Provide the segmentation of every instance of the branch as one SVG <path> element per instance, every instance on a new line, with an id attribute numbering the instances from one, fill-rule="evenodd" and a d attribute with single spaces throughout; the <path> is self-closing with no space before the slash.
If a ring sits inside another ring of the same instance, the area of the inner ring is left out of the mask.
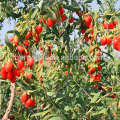
<path id="1" fill-rule="evenodd" d="M 11 92 L 11 96 L 8 107 L 6 110 L 5 114 L 2 119 L 3 120 L 7 120 L 12 108 L 15 96 L 15 90 L 16 92 L 15 83 L 11 83 L 11 87 L 10 88 Z"/>
<path id="2" fill-rule="evenodd" d="M 107 14 L 105 15 L 101 15 L 97 18 L 100 18 L 106 16 L 120 16 L 120 14 Z"/>
<path id="3" fill-rule="evenodd" d="M 97 101 L 96 103 L 99 103 L 102 99 L 104 97 L 106 97 L 110 95 L 110 93 L 109 93 L 105 95 Z M 85 113 L 87 115 L 92 111 L 94 107 L 92 107 L 89 111 Z"/>

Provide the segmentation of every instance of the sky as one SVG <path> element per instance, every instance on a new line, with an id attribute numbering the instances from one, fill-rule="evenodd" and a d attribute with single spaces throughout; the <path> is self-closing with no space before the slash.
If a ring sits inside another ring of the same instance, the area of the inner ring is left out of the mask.
<path id="1" fill-rule="evenodd" d="M 3 27 L 0 31 L 0 41 L 1 39 L 0 44 L 5 44 L 5 39 L 4 41 L 5 37 L 5 33 L 9 30 L 13 30 L 15 26 L 14 27 L 14 22 L 16 21 L 12 20 L 11 19 L 11 23 L 9 23 L 8 25 L 7 20 L 6 18 L 3 23 Z M 91 9 L 95 10 L 100 6 L 97 4 L 97 0 L 93 0 L 93 2 L 89 4 L 93 6 L 93 8 Z M 11 36 L 12 38 L 12 34 L 8 34 L 9 39 Z M 116 6 L 117 8 L 119 4 L 116 4 Z M 101 2 L 104 2 L 104 0 L 101 0 Z M 23 4 L 19 4 L 17 5 L 21 5 Z M 104 49 L 104 48 L 103 47 L 103 49 Z"/>

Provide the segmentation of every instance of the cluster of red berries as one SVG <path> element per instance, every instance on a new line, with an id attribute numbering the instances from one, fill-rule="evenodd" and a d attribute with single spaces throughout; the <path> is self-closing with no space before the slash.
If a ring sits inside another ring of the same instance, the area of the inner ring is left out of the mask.
<path id="1" fill-rule="evenodd" d="M 106 23 L 104 19 L 103 23 L 104 29 L 110 29 L 108 28 L 113 29 L 114 29 L 115 26 L 119 24 L 118 23 L 116 20 L 112 22 L 109 24 L 107 22 Z"/>
<path id="2" fill-rule="evenodd" d="M 34 107 L 35 103 L 35 99 L 34 98 L 30 98 L 32 97 L 30 96 L 25 93 L 24 92 L 21 96 L 21 103 L 24 103 L 25 105 L 25 107 L 31 107 L 29 106 Z"/>
<path id="3" fill-rule="evenodd" d="M 89 71 L 88 69 L 88 73 L 90 76 L 91 80 L 89 81 L 93 82 L 91 81 L 96 81 L 100 82 L 101 74 L 100 76 L 101 66 L 99 63 L 101 59 L 100 58 L 101 54 L 100 49 L 99 47 L 97 53 L 96 51 L 96 56 L 97 58 L 95 63 L 97 64 L 90 66 L 90 64 L 88 65 Z M 90 50 L 89 48 L 89 52 L 92 52 L 93 51 L 92 46 Z M 95 71 L 96 73 L 94 76 Z"/>
<path id="4" fill-rule="evenodd" d="M 118 36 L 114 36 L 113 39 L 113 48 L 117 50 L 118 51 L 120 51 L 120 35 Z"/>
<path id="5" fill-rule="evenodd" d="M 1 68 L 1 75 L 3 79 L 9 79 L 13 84 L 16 80 L 16 77 L 20 77 L 20 73 L 18 69 L 16 68 L 13 69 L 13 62 L 11 61 L 9 61 L 4 64 L 6 65 L 2 65 Z"/>
<path id="6" fill-rule="evenodd" d="M 112 42 L 111 38 L 108 37 L 108 38 L 105 36 L 103 36 L 100 40 L 102 46 L 103 44 L 103 46 L 107 44 L 110 45 Z"/>

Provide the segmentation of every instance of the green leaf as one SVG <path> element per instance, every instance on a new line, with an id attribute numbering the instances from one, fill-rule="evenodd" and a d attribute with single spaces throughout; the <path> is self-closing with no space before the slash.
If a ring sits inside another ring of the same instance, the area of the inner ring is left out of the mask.
<path id="1" fill-rule="evenodd" d="M 44 34 L 43 37 L 44 40 L 50 39 L 54 39 L 54 36 L 56 35 L 50 34 Z"/>
<path id="2" fill-rule="evenodd" d="M 120 89 L 120 85 L 116 85 L 114 89 L 114 91 L 119 90 Z"/>
<path id="3" fill-rule="evenodd" d="M 103 3 L 99 0 L 97 0 L 97 4 L 99 4 L 104 11 Z"/>
<path id="4" fill-rule="evenodd" d="M 31 8 L 29 11 L 29 20 L 31 17 L 33 9 Z"/>
<path id="5" fill-rule="evenodd" d="M 60 117 L 53 117 L 48 120 L 64 120 Z"/>
<path id="6" fill-rule="evenodd" d="M 90 114 L 93 116 L 98 115 L 103 113 L 106 114 L 107 110 L 108 109 L 104 108 L 103 109 L 97 112 Z"/>
<path id="7" fill-rule="evenodd" d="M 20 115 L 20 119 L 22 120 L 26 120 L 25 119 L 23 115 Z"/>
<path id="8" fill-rule="evenodd" d="M 74 8 L 72 6 L 63 4 L 63 7 L 68 10 L 74 11 Z"/>
<path id="9" fill-rule="evenodd" d="M 22 31 L 22 36 L 25 36 L 27 33 L 29 29 L 29 27 L 25 27 Z"/>
<path id="10" fill-rule="evenodd" d="M 84 3 L 90 3 L 94 0 L 85 0 Z"/>
<path id="11" fill-rule="evenodd" d="M 59 46 L 62 44 L 58 41 L 50 40 L 48 40 L 49 42 Z"/>
<path id="12" fill-rule="evenodd" d="M 22 6 L 15 6 L 13 9 L 14 12 L 15 10 L 23 8 Z"/>
<path id="13" fill-rule="evenodd" d="M 82 89 L 80 87 L 79 94 L 79 101 L 82 108 L 84 109 L 84 97 L 83 99 Z"/>
<path id="14" fill-rule="evenodd" d="M 59 115 L 55 114 L 48 114 L 50 115 L 46 115 L 43 119 L 44 120 L 48 120 L 48 118 L 54 117 Z"/>
<path id="15" fill-rule="evenodd" d="M 57 19 L 56 16 L 55 12 L 51 9 L 48 9 L 51 13 L 53 17 L 53 18 Z"/>
<path id="16" fill-rule="evenodd" d="M 11 52 L 13 52 L 13 47 L 11 43 L 9 41 L 7 34 L 7 33 L 6 31 L 5 38 L 5 42 L 7 46 L 8 46 Z"/>
<path id="17" fill-rule="evenodd" d="M 16 30 L 10 30 L 6 32 L 9 33 L 14 33 L 18 36 L 16 37 L 20 37 L 20 33 Z"/>
<path id="18" fill-rule="evenodd" d="M 58 97 L 60 98 L 56 98 L 55 104 L 56 103 L 60 100 L 64 98 L 62 97 Z"/>
<path id="19" fill-rule="evenodd" d="M 52 25 L 53 32 L 55 33 L 57 37 L 59 37 L 59 33 L 55 25 Z"/>
<path id="20" fill-rule="evenodd" d="M 56 97 L 56 94 L 53 92 L 47 92 L 47 95 L 51 97 Z"/>
<path id="21" fill-rule="evenodd" d="M 32 115 L 31 116 L 31 117 L 36 116 L 42 116 L 46 115 L 49 111 L 52 111 L 50 109 L 42 112 L 36 113 Z"/>
<path id="22" fill-rule="evenodd" d="M 67 111 L 68 111 L 72 108 L 68 106 L 68 105 L 66 106 L 65 106 L 64 110 Z"/>
<path id="23" fill-rule="evenodd" d="M 79 7 L 73 7 L 74 11 L 80 11 L 82 9 Z"/>
<path id="24" fill-rule="evenodd" d="M 46 2 L 42 0 L 40 0 L 39 4 L 38 5 L 38 6 L 42 11 L 43 9 L 46 4 Z"/>
<path id="25" fill-rule="evenodd" d="M 98 92 L 92 99 L 90 103 L 95 103 L 99 97 L 101 92 Z"/>
<path id="26" fill-rule="evenodd" d="M 36 9 L 31 16 L 31 19 L 34 19 L 37 14 L 39 10 L 37 7 Z"/>
<path id="27" fill-rule="evenodd" d="M 103 51 L 102 52 L 104 53 L 109 56 L 109 57 L 113 59 L 113 62 L 114 60 L 113 56 L 108 53 L 107 53 Z"/>

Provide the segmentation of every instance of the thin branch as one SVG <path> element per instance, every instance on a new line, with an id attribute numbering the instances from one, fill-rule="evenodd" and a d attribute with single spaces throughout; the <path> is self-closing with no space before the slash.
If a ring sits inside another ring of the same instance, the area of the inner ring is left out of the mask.
<path id="1" fill-rule="evenodd" d="M 74 82 L 83 90 L 88 97 L 90 97 L 91 100 L 92 98 L 81 86 L 73 79 Z"/>
<path id="2" fill-rule="evenodd" d="M 11 94 L 11 95 L 8 107 L 6 110 L 5 114 L 2 119 L 3 120 L 7 120 L 12 108 L 15 96 L 15 90 L 16 92 L 15 83 L 11 83 L 11 88 L 10 86 Z"/>
<path id="3" fill-rule="evenodd" d="M 107 14 L 105 15 L 101 15 L 97 18 L 99 18 L 107 16 L 120 16 L 120 14 Z"/>
<path id="4" fill-rule="evenodd" d="M 109 93 L 105 95 L 97 101 L 96 103 L 99 103 L 102 99 L 104 97 L 106 97 L 110 95 L 110 93 Z M 89 111 L 85 113 L 87 115 L 92 111 L 94 107 L 92 107 Z"/>

